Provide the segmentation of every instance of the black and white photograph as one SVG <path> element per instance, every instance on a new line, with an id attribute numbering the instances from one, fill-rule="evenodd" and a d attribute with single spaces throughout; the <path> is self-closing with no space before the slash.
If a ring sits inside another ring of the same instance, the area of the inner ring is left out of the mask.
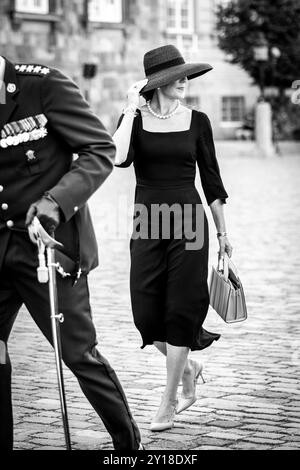
<path id="1" fill-rule="evenodd" d="M 300 0 L 0 0 L 0 451 L 94 451 L 100 465 L 201 465 L 200 451 L 300 451 L 300 253 Z"/>

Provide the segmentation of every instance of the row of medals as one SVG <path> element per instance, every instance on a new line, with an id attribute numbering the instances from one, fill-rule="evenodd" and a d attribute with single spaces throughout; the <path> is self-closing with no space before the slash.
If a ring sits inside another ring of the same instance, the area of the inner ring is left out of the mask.
<path id="1" fill-rule="evenodd" d="M 6 124 L 1 132 L 0 148 L 6 148 L 10 146 L 16 146 L 21 143 L 25 143 L 31 141 L 40 139 L 46 137 L 47 133 L 46 125 L 48 120 L 44 114 L 33 116 L 22 120 Z"/>

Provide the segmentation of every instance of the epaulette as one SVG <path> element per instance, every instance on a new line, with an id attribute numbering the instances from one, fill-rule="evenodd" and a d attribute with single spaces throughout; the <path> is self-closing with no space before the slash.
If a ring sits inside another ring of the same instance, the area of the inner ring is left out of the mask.
<path id="1" fill-rule="evenodd" d="M 16 63 L 15 68 L 18 74 L 32 75 L 39 76 L 45 76 L 49 74 L 50 73 L 50 69 L 49 68 L 42 65 L 37 65 L 21 64 L 17 64 Z"/>

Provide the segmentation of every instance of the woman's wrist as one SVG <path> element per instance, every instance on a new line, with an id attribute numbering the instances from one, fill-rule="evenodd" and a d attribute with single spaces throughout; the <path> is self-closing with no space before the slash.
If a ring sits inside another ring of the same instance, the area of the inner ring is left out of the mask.
<path id="1" fill-rule="evenodd" d="M 137 115 L 136 111 L 138 107 L 138 106 L 133 103 L 129 103 L 123 110 L 123 114 L 125 115 L 126 114 L 131 114 L 135 116 Z"/>
<path id="2" fill-rule="evenodd" d="M 224 237 L 228 236 L 227 235 L 227 232 L 225 231 L 218 231 L 217 234 L 217 238 Z"/>

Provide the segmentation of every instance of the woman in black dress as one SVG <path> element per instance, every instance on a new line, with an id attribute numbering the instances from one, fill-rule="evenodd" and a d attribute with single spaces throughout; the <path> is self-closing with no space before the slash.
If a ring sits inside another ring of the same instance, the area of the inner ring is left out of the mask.
<path id="1" fill-rule="evenodd" d="M 152 50 L 145 55 L 144 64 L 147 79 L 133 85 L 128 92 L 128 104 L 120 118 L 114 138 L 117 147 L 116 166 L 127 167 L 134 163 L 136 180 L 134 232 L 130 242 L 131 261 L 130 282 L 131 298 L 134 321 L 142 337 L 142 347 L 153 344 L 166 356 L 167 382 L 159 409 L 150 427 L 151 431 L 161 431 L 173 427 L 175 415 L 191 406 L 196 400 L 196 382 L 202 371 L 202 365 L 188 358 L 189 352 L 206 348 L 215 340 L 219 339 L 219 335 L 206 331 L 202 326 L 209 308 L 208 275 L 208 221 L 198 192 L 195 187 L 196 168 L 198 164 L 203 190 L 215 222 L 220 248 L 220 257 L 226 252 L 231 256 L 232 247 L 227 237 L 223 207 L 228 196 L 222 182 L 215 152 L 210 121 L 204 113 L 191 110 L 180 103 L 184 97 L 188 79 L 196 78 L 212 69 L 208 64 L 186 64 L 176 47 L 168 45 Z M 177 401 L 177 390 L 182 379 L 182 401 Z M 148 103 L 138 109 L 140 93 Z"/>

